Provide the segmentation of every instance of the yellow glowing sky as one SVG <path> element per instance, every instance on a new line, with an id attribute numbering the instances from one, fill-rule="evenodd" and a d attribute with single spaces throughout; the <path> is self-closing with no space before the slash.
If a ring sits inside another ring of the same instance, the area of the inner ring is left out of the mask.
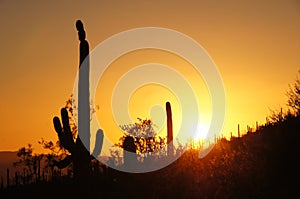
<path id="1" fill-rule="evenodd" d="M 39 1 L 0 1 L 0 21 L 1 27 L 0 44 L 0 55 L 1 65 L 0 82 L 1 90 L 0 105 L 1 111 L 0 150 L 15 150 L 31 142 L 38 153 L 42 148 L 36 142 L 42 138 L 55 141 L 57 137 L 52 125 L 53 116 L 58 115 L 61 108 L 71 93 L 78 66 L 78 42 L 75 21 L 80 18 L 84 23 L 91 50 L 104 40 L 115 34 L 129 29 L 148 26 L 169 28 L 184 33 L 199 42 L 206 50 L 216 64 L 222 77 L 226 92 L 226 117 L 223 134 L 227 135 L 231 132 L 236 135 L 238 122 L 244 131 L 247 125 L 255 126 L 255 122 L 264 123 L 270 108 L 275 109 L 285 105 L 286 101 L 285 93 L 288 88 L 288 84 L 293 82 L 300 67 L 299 59 L 300 45 L 300 1 L 293 0 L 240 1 L 236 0 L 222 1 L 181 1 L 175 0 L 153 1 L 120 1 Z M 197 77 L 189 76 L 190 71 L 183 68 L 184 60 L 175 57 L 171 54 L 149 50 L 130 53 L 114 62 L 105 75 L 103 81 L 113 83 L 122 73 L 134 65 L 155 61 L 172 66 L 188 76 L 191 82 L 200 86 L 195 89 L 202 93 L 199 98 L 206 100 L 199 102 L 203 115 L 202 122 L 208 122 L 210 105 L 207 92 L 203 83 L 197 84 Z M 163 104 L 164 100 L 153 94 L 139 105 L 131 103 L 141 98 L 151 90 L 158 92 L 164 92 L 164 96 L 172 98 L 170 94 L 161 88 L 152 86 L 142 88 L 132 96 L 132 100 L 129 106 L 133 118 L 140 117 L 147 117 L 148 112 L 139 107 L 150 107 L 152 103 Z M 108 107 L 108 102 L 97 98 L 95 103 L 99 105 L 98 117 L 111 117 Z M 115 132 L 114 128 L 106 122 L 103 126 L 105 132 Z M 102 90 L 100 85 L 97 92 L 105 90 L 104 94 L 108 96 L 112 86 L 108 84 L 106 88 Z M 176 102 L 174 101 L 174 117 L 178 117 L 176 113 Z"/>

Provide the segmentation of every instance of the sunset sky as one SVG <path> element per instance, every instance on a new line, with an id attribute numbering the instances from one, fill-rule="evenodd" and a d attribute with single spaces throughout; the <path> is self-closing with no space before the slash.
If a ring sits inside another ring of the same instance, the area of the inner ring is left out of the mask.
<path id="1" fill-rule="evenodd" d="M 87 37 L 91 51 L 101 42 L 113 35 L 133 28 L 152 27 L 161 27 L 178 31 L 196 40 L 208 53 L 218 68 L 224 84 L 226 96 L 226 117 L 224 125 L 223 135 L 237 134 L 237 125 L 240 124 L 243 133 L 248 125 L 255 128 L 255 121 L 262 125 L 272 109 L 285 108 L 287 99 L 285 94 L 288 89 L 288 84 L 293 83 L 300 68 L 300 0 L 290 0 L 240 1 L 236 0 L 222 1 L 180 0 L 148 1 L 144 0 L 128 1 L 117 0 L 107 1 L 9 1 L 1 0 L 0 5 L 0 20 L 1 24 L 0 49 L 1 70 L 0 77 L 1 98 L 0 103 L 1 110 L 0 151 L 15 150 L 31 142 L 36 152 L 41 152 L 41 147 L 37 142 L 41 139 L 57 141 L 57 136 L 52 123 L 52 118 L 60 113 L 60 109 L 71 94 L 79 63 L 79 43 L 75 23 L 78 18 L 83 21 L 87 33 Z M 108 99 L 116 81 L 132 67 L 151 62 L 156 62 L 170 66 L 178 70 L 190 80 L 198 96 L 203 127 L 209 123 L 210 109 L 209 95 L 203 83 L 193 74 L 184 60 L 169 53 L 152 50 L 145 50 L 130 53 L 114 62 L 103 77 L 104 85 L 100 85 L 96 92 L 102 93 L 95 103 L 100 106 L 97 115 L 102 124 L 104 132 L 113 135 L 118 129 L 109 123 L 112 122 Z M 171 100 L 174 108 L 175 129 L 178 121 L 178 106 L 173 96 L 161 87 L 150 86 L 142 88 L 133 95 L 129 105 L 133 117 L 148 117 L 146 110 L 154 104 L 164 104 L 165 100 Z M 142 100 L 146 95 L 148 99 L 138 103 L 133 103 Z M 151 95 L 146 94 L 153 91 Z"/>

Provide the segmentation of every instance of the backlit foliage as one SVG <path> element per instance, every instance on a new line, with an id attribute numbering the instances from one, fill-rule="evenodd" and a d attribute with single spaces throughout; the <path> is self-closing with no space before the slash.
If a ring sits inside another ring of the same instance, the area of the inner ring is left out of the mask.
<path id="1" fill-rule="evenodd" d="M 164 150 L 166 146 L 166 141 L 164 137 L 158 136 L 154 130 L 153 126 L 154 126 L 153 122 L 149 119 L 145 119 L 137 118 L 138 122 L 131 124 L 120 125 L 120 128 L 123 130 L 124 134 L 119 140 L 119 141 L 120 142 L 115 145 L 123 149 L 123 142 L 126 137 L 129 136 L 133 137 L 136 147 L 137 152 L 140 156 L 145 157 L 149 155 L 164 155 L 160 153 L 166 150 Z"/>

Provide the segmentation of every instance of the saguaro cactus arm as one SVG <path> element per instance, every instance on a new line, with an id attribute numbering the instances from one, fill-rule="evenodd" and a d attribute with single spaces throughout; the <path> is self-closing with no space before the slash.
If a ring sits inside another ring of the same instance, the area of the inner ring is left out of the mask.
<path id="1" fill-rule="evenodd" d="M 98 157 L 96 156 L 100 155 L 102 149 L 103 143 L 104 134 L 102 129 L 99 129 L 96 134 L 96 140 L 94 149 L 92 154 L 93 158 Z"/>
<path id="2" fill-rule="evenodd" d="M 58 135 L 59 140 L 62 147 L 66 149 L 71 153 L 73 153 L 75 148 L 75 141 L 74 143 L 72 132 L 70 128 L 68 114 L 67 110 L 64 107 L 61 111 L 62 125 L 60 120 L 56 115 L 53 119 L 54 127 Z"/>
<path id="3" fill-rule="evenodd" d="M 59 161 L 53 160 L 54 165 L 61 169 L 65 168 L 66 167 L 70 164 L 71 164 L 73 160 L 72 161 L 72 157 L 73 156 L 70 155 L 66 156 L 63 160 Z"/>
<path id="4" fill-rule="evenodd" d="M 64 159 L 58 162 L 54 162 L 56 163 L 54 164 L 60 168 L 64 168 L 70 164 L 71 162 L 81 158 L 82 154 L 83 153 L 87 150 L 81 142 L 79 138 L 77 137 L 76 141 L 74 141 L 69 122 L 69 117 L 66 108 L 62 108 L 61 111 L 61 121 L 59 117 L 55 116 L 53 119 L 54 126 L 55 130 L 57 133 L 61 146 L 66 149 L 71 153 L 71 156 L 68 156 Z M 96 140 L 93 152 L 90 156 L 96 157 L 100 155 L 103 144 L 103 142 L 104 134 L 102 129 L 98 129 L 96 136 Z"/>

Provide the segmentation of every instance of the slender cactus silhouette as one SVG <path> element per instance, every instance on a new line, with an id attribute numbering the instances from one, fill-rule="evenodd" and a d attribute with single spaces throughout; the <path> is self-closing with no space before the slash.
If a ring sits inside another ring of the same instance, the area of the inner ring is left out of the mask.
<path id="1" fill-rule="evenodd" d="M 79 20 L 77 20 L 76 23 L 76 28 L 78 32 L 78 38 L 80 42 L 79 49 L 80 50 L 79 55 L 79 68 L 78 91 L 78 134 L 81 138 L 81 139 L 85 146 L 89 149 L 90 147 L 90 102 L 89 95 L 90 97 L 89 86 L 89 70 L 90 66 L 89 59 L 89 45 L 86 39 L 86 33 L 84 29 L 83 23 Z"/>
<path id="2" fill-rule="evenodd" d="M 166 106 L 167 120 L 167 141 L 168 147 L 167 152 L 169 156 L 172 155 L 174 155 L 173 137 L 173 132 L 172 117 L 172 113 L 171 106 L 170 102 L 166 102 Z"/>
<path id="3" fill-rule="evenodd" d="M 96 134 L 96 140 L 94 149 L 91 155 L 88 150 L 89 146 L 90 132 L 90 114 L 89 91 L 89 47 L 88 43 L 85 39 L 86 35 L 83 24 L 80 20 L 76 20 L 76 27 L 78 31 L 78 35 L 80 42 L 80 50 L 79 69 L 84 60 L 88 61 L 87 62 L 87 67 L 85 67 L 79 72 L 78 95 L 78 136 L 74 139 L 70 126 L 68 112 L 66 108 L 61 108 L 61 120 L 56 115 L 53 119 L 54 128 L 58 135 L 59 140 L 62 147 L 69 151 L 71 154 L 64 159 L 58 162 L 55 162 L 55 165 L 60 168 L 64 168 L 73 162 L 74 178 L 75 178 L 83 182 L 90 176 L 90 163 L 92 159 L 100 154 L 102 148 L 103 142 L 103 132 L 100 128 Z"/>

